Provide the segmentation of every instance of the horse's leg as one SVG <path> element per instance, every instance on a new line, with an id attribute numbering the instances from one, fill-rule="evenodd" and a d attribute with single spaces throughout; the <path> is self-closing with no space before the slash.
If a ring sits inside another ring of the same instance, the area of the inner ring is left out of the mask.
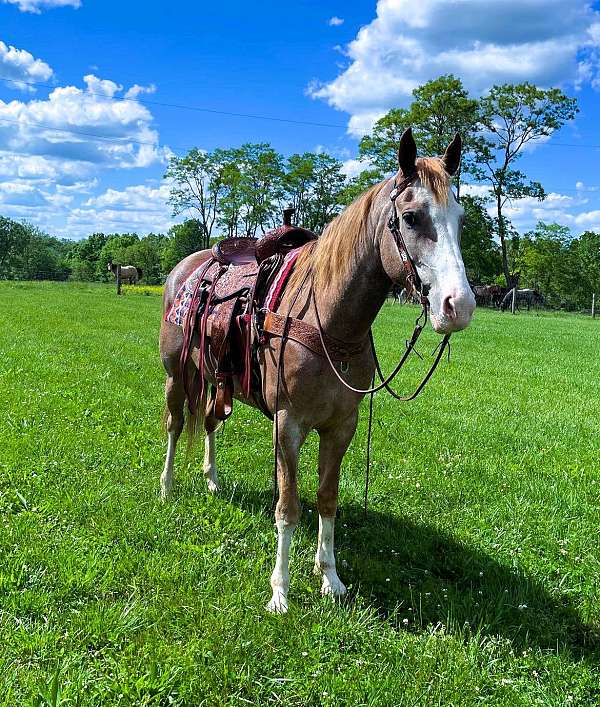
<path id="1" fill-rule="evenodd" d="M 285 613 L 288 609 L 287 597 L 289 588 L 289 553 L 292 537 L 300 515 L 300 507 L 297 490 L 297 467 L 299 451 L 307 432 L 283 409 L 277 413 L 278 422 L 277 459 L 277 478 L 279 497 L 275 512 L 276 524 L 278 535 L 276 562 L 271 578 L 272 597 L 267 606 L 267 610 L 276 613 Z"/>
<path id="2" fill-rule="evenodd" d="M 219 490 L 217 469 L 215 457 L 215 439 L 216 433 L 222 423 L 212 415 L 208 415 L 205 419 L 204 425 L 206 433 L 205 440 L 203 471 L 204 476 L 207 482 L 207 486 L 210 493 L 214 493 Z"/>
<path id="3" fill-rule="evenodd" d="M 185 392 L 182 380 L 178 377 L 169 375 L 166 382 L 165 391 L 166 402 L 168 411 L 167 423 L 168 441 L 167 451 L 164 469 L 160 478 L 161 492 L 161 497 L 164 501 L 171 491 L 173 480 L 173 472 L 175 455 L 177 442 L 181 434 L 184 423 L 184 414 Z"/>
<path id="4" fill-rule="evenodd" d="M 355 433 L 358 416 L 356 411 L 335 427 L 320 431 L 319 460 L 319 479 L 318 500 L 319 522 L 318 542 L 315 560 L 315 573 L 322 575 L 323 579 L 321 591 L 323 595 L 330 595 L 335 598 L 342 597 L 346 592 L 346 588 L 337 575 L 334 551 L 334 528 L 337 505 L 340 466 L 344 455 Z"/>

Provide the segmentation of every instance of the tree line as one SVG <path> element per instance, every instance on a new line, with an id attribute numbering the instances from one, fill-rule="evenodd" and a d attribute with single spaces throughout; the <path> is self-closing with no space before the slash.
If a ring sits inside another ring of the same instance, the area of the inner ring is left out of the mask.
<path id="1" fill-rule="evenodd" d="M 529 233 L 518 235 L 505 213 L 506 203 L 526 196 L 544 200 L 544 186 L 521 171 L 518 162 L 528 145 L 548 137 L 577 115 L 577 102 L 557 89 L 544 90 L 527 83 L 496 85 L 478 100 L 470 96 L 458 78 L 447 74 L 416 88 L 409 108 L 390 110 L 359 143 L 358 156 L 365 168 L 356 176 L 347 179 L 342 161 L 324 152 L 309 152 L 283 157 L 269 143 L 250 143 L 234 148 L 203 151 L 195 148 L 182 157 L 172 157 L 165 175 L 171 185 L 170 200 L 174 215 L 193 216 L 164 234 L 94 234 L 81 241 L 60 240 L 47 235 L 30 225 L 0 217 L 0 277 L 51 277 L 55 279 L 108 280 L 108 261 L 140 266 L 146 282 L 157 285 L 180 259 L 224 236 L 259 235 L 280 224 L 283 205 L 292 204 L 296 209 L 296 222 L 319 233 L 343 207 L 369 187 L 397 170 L 397 147 L 402 131 L 411 126 L 421 154 L 441 154 L 456 132 L 463 136 L 464 152 L 460 170 L 455 179 L 455 189 L 466 211 L 462 245 L 467 274 L 473 284 L 501 284 L 537 287 L 550 303 L 571 308 L 585 306 L 591 291 L 600 292 L 600 247 L 598 234 L 586 233 L 574 239 L 565 226 L 541 223 Z M 468 184 L 483 185 L 487 189 L 474 191 Z"/>

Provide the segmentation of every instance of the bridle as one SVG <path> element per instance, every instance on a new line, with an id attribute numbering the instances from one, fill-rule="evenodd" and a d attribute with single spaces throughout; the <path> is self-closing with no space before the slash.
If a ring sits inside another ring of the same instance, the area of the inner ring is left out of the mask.
<path id="1" fill-rule="evenodd" d="M 390 395 L 401 402 L 415 399 L 423 389 L 433 374 L 449 344 L 450 334 L 446 334 L 434 352 L 436 356 L 428 372 L 414 391 L 408 395 L 399 395 L 389 385 L 398 374 L 412 352 L 427 322 L 429 307 L 429 299 L 424 295 L 423 284 L 401 233 L 400 223 L 395 205 L 396 200 L 416 178 L 414 171 L 395 184 L 390 194 L 391 209 L 387 224 L 398 250 L 404 268 L 407 294 L 418 296 L 422 311 L 416 319 L 411 339 L 406 341 L 406 349 L 397 365 L 387 377 L 383 376 L 375 347 L 372 330 L 368 333 L 377 374 L 381 382 L 374 386 L 374 379 L 370 388 L 364 389 L 356 388 L 345 381 L 338 371 L 327 348 L 317 305 L 314 284 L 314 279 L 311 283 L 311 294 L 320 341 L 331 369 L 341 383 L 348 389 L 358 394 L 371 395 L 385 388 Z"/>

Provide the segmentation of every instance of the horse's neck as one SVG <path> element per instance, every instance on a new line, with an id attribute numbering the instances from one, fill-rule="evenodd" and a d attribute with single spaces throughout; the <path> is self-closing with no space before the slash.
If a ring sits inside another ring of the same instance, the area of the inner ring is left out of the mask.
<path id="1" fill-rule="evenodd" d="M 383 268 L 379 251 L 379 237 L 385 222 L 385 202 L 373 205 L 368 224 L 368 236 L 366 246 L 356 260 L 348 276 L 343 283 L 337 283 L 316 294 L 319 316 L 324 329 L 329 335 L 347 342 L 359 341 L 366 337 L 379 311 L 383 305 L 390 289 L 391 283 Z"/>

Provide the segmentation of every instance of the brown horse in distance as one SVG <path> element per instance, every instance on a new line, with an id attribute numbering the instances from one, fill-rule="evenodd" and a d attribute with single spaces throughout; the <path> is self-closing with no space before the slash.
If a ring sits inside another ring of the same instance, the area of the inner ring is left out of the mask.
<path id="1" fill-rule="evenodd" d="M 374 362 L 367 335 L 393 283 L 404 287 L 406 273 L 397 244 L 387 225 L 392 207 L 400 219 L 402 237 L 429 296 L 431 321 L 435 331 L 444 334 L 459 331 L 469 324 L 476 304 L 465 274 L 458 240 L 464 214 L 451 189 L 450 178 L 459 166 L 461 145 L 458 135 L 441 158 L 417 158 L 415 142 L 409 129 L 402 137 L 399 150 L 399 174 L 372 187 L 341 213 L 326 229 L 321 237 L 303 247 L 279 309 L 316 327 L 315 302 L 325 335 L 344 342 L 364 344 L 361 352 L 339 371 L 348 384 L 365 389 L 373 378 Z M 341 461 L 355 433 L 361 395 L 346 389 L 335 376 L 326 359 L 293 340 L 286 340 L 282 356 L 279 398 L 276 406 L 278 361 L 283 339 L 271 336 L 259 353 L 264 398 L 271 413 L 277 415 L 278 441 L 276 448 L 279 497 L 275 512 L 278 541 L 275 567 L 271 577 L 272 597 L 266 608 L 275 612 L 286 612 L 288 605 L 290 543 L 301 512 L 297 488 L 298 457 L 301 446 L 312 428 L 319 433 L 318 492 L 319 531 L 314 568 L 322 575 L 322 593 L 340 598 L 347 590 L 337 575 L 334 552 L 334 528 Z M 167 375 L 166 387 L 168 446 L 165 467 L 160 481 L 163 499 L 171 491 L 175 448 L 184 425 L 185 388 L 184 376 L 193 375 L 193 369 L 181 371 L 182 328 L 163 320 L 160 335 L 160 353 Z M 167 278 L 164 297 L 164 312 L 168 310 L 185 276 L 210 258 L 210 250 L 193 253 L 177 265 Z M 215 457 L 215 431 L 220 422 L 209 414 L 203 420 L 205 434 L 204 474 L 210 491 L 218 490 Z M 414 173 L 414 178 L 393 203 L 389 198 L 397 180 Z M 399 350 L 405 341 L 398 331 Z M 247 403 L 239 389 L 235 396 Z M 204 375 L 211 377 L 209 362 Z M 195 361 L 199 354 L 196 340 Z"/>

